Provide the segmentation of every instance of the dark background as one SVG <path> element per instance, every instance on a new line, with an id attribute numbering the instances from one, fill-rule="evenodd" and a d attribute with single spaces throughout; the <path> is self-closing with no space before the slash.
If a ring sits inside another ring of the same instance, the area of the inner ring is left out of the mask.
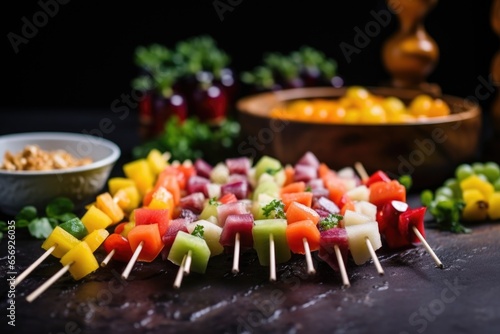
<path id="1" fill-rule="evenodd" d="M 397 29 L 397 18 L 393 16 L 390 23 L 358 54 L 352 54 L 352 62 L 347 62 L 339 46 L 342 41 L 354 45 L 355 27 L 364 30 L 366 24 L 374 19 L 369 11 L 387 9 L 385 1 L 337 1 L 328 3 L 320 0 L 298 1 L 258 1 L 242 0 L 230 11 L 225 12 L 222 22 L 213 5 L 213 0 L 193 1 L 124 1 L 111 3 L 92 1 L 70 1 L 66 4 L 59 4 L 58 13 L 48 21 L 28 43 L 19 45 L 19 53 L 15 53 L 7 37 L 12 32 L 20 35 L 24 16 L 33 23 L 33 16 L 42 9 L 37 1 L 10 2 L 8 10 L 2 10 L 2 76 L 4 82 L 0 106 L 6 108 L 107 108 L 120 94 L 130 92 L 130 81 L 138 73 L 133 61 L 134 48 L 156 42 L 172 47 L 179 40 L 202 34 L 208 34 L 215 38 L 221 48 L 231 55 L 233 68 L 238 72 L 250 69 L 260 62 L 264 53 L 270 51 L 290 52 L 306 44 L 317 48 L 338 61 L 340 73 L 348 84 L 377 85 L 388 78 L 381 61 L 380 51 L 384 41 Z M 465 97 L 474 94 L 479 76 L 488 77 L 491 59 L 499 46 L 498 39 L 490 29 L 490 15 L 491 0 L 473 2 L 442 0 L 429 13 L 425 22 L 429 34 L 437 41 L 441 53 L 439 63 L 428 80 L 440 84 L 444 93 Z M 41 0 L 49 3 L 57 0 Z"/>
<path id="2" fill-rule="evenodd" d="M 349 62 L 340 48 L 341 43 L 355 45 L 356 29 L 365 31 L 367 23 L 374 22 L 373 12 L 388 11 L 386 0 L 329 2 L 319 0 L 297 1 L 231 0 L 216 0 L 223 3 L 233 4 L 232 9 L 224 12 L 221 19 L 214 6 L 215 0 L 181 1 L 130 1 L 114 2 L 51 0 L 11 2 L 8 9 L 1 12 L 0 22 L 3 36 L 1 65 L 3 83 L 0 104 L 0 113 L 6 117 L 0 124 L 0 134 L 36 131 L 91 131 L 99 128 L 98 119 L 110 117 L 118 130 L 106 135 L 108 139 L 118 142 L 125 153 L 140 142 L 137 110 L 128 108 L 130 112 L 124 122 L 116 112 L 119 100 L 132 92 L 130 81 L 139 73 L 133 59 L 136 46 L 158 43 L 173 48 L 177 42 L 195 36 L 210 35 L 231 58 L 231 66 L 237 75 L 260 64 L 266 52 L 290 53 L 305 45 L 313 46 L 338 62 L 338 70 L 347 85 L 361 85 L 368 86 L 385 85 L 389 79 L 382 62 L 381 52 L 384 42 L 398 29 L 398 18 L 393 14 L 389 23 L 357 54 L 352 54 Z M 477 95 L 476 88 L 481 88 L 481 93 L 490 93 L 487 98 L 479 101 L 483 110 L 484 124 L 482 138 L 485 148 L 493 135 L 490 119 L 490 106 L 494 95 L 480 85 L 489 77 L 492 57 L 500 47 L 499 37 L 493 33 L 490 21 L 492 0 L 474 2 L 464 1 L 440 0 L 428 14 L 424 22 L 429 35 L 435 39 L 440 49 L 440 60 L 427 81 L 440 85 L 443 93 L 466 98 Z M 42 4 L 49 4 L 53 11 L 57 3 L 57 13 L 41 24 L 36 33 L 15 51 L 8 37 L 13 34 L 22 35 L 26 20 L 32 22 L 41 15 Z"/>

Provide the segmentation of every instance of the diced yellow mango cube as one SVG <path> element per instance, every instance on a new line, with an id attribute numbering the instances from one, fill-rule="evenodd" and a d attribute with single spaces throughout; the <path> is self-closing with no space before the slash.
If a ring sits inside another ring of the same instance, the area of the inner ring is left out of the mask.
<path id="1" fill-rule="evenodd" d="M 113 199 L 108 191 L 97 196 L 96 201 L 96 207 L 105 213 L 112 220 L 112 224 L 115 224 L 121 221 L 124 217 L 124 212 Z"/>
<path id="2" fill-rule="evenodd" d="M 124 172 L 127 178 L 132 179 L 135 183 L 142 197 L 149 189 L 153 188 L 155 177 L 146 159 L 138 159 L 131 162 L 125 164 L 123 167 Z"/>
<path id="3" fill-rule="evenodd" d="M 495 220 L 500 219 L 500 192 L 495 192 L 489 197 L 488 202 L 488 215 L 490 219 Z"/>
<path id="4" fill-rule="evenodd" d="M 60 258 L 66 254 L 70 250 L 81 242 L 72 235 L 60 227 L 56 226 L 49 236 L 46 239 L 43 243 L 41 247 L 46 250 L 50 249 L 54 245 L 57 247 L 53 250 L 51 254 L 57 258 Z"/>
<path id="5" fill-rule="evenodd" d="M 86 242 L 89 246 L 92 252 L 93 252 L 99 248 L 99 247 L 109 235 L 109 233 L 106 229 L 102 228 L 103 229 L 97 229 L 93 231 L 86 236 L 84 238 L 82 241 Z"/>
<path id="6" fill-rule="evenodd" d="M 95 230 L 100 229 L 105 229 L 113 223 L 112 219 L 103 211 L 98 208 L 93 204 L 86 212 L 82 217 L 81 220 L 87 229 L 88 232 L 90 233 Z"/>
<path id="7" fill-rule="evenodd" d="M 152 149 L 148 154 L 146 158 L 151 170 L 156 177 L 161 171 L 163 171 L 168 164 L 161 152 L 157 149 Z"/>
<path id="8" fill-rule="evenodd" d="M 63 266 L 70 265 L 69 269 L 70 273 L 75 280 L 78 280 L 84 277 L 98 269 L 99 265 L 90 247 L 86 242 L 82 241 L 65 254 L 60 260 L 60 261 Z"/>
<path id="9" fill-rule="evenodd" d="M 113 177 L 108 180 L 108 189 L 111 195 L 114 196 L 118 190 L 122 189 L 123 188 L 131 186 L 135 186 L 135 182 L 131 179 L 123 177 Z"/>
<path id="10" fill-rule="evenodd" d="M 141 197 L 137 188 L 134 183 L 134 185 L 125 187 L 118 190 L 115 194 L 113 198 L 117 200 L 117 203 L 124 211 L 129 212 L 136 208 L 140 205 L 140 199 Z"/>

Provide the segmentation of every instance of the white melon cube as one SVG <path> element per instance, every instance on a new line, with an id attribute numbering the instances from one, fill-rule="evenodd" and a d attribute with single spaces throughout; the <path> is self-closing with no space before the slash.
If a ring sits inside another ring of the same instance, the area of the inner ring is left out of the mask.
<path id="1" fill-rule="evenodd" d="M 191 223 L 186 226 L 187 229 L 190 234 L 192 233 L 197 225 L 203 226 L 203 232 L 204 230 L 203 236 L 210 250 L 210 256 L 215 256 L 223 253 L 224 249 L 220 242 L 219 242 L 222 231 L 221 227 L 207 220 L 199 220 Z"/>
<path id="2" fill-rule="evenodd" d="M 349 226 L 363 224 L 374 221 L 374 220 L 367 216 L 361 213 L 354 211 L 350 210 L 346 210 L 343 217 L 344 226 L 346 227 Z"/>
<path id="3" fill-rule="evenodd" d="M 356 179 L 352 178 L 339 178 L 341 182 L 345 185 L 347 191 L 351 190 L 357 187 L 358 184 Z"/>
<path id="4" fill-rule="evenodd" d="M 370 192 L 369 188 L 365 185 L 359 185 L 347 191 L 346 193 L 349 198 L 354 201 L 368 201 L 369 199 Z"/>
<path id="5" fill-rule="evenodd" d="M 214 183 L 210 183 L 206 186 L 207 188 L 208 198 L 219 198 L 221 193 L 221 185 L 219 184 Z"/>
<path id="6" fill-rule="evenodd" d="M 369 223 L 347 226 L 345 227 L 347 234 L 349 246 L 350 251 L 354 261 L 357 265 L 361 265 L 365 263 L 371 259 L 371 255 L 368 247 L 366 239 L 368 238 L 374 250 L 378 249 L 382 246 L 380 234 L 378 228 L 378 223 L 374 221 Z"/>
<path id="7" fill-rule="evenodd" d="M 360 201 L 354 203 L 355 211 L 369 217 L 372 221 L 376 221 L 377 210 L 377 206 L 367 201 Z"/>
<path id="8" fill-rule="evenodd" d="M 223 163 L 219 163 L 215 165 L 210 174 L 210 179 L 213 183 L 220 184 L 224 184 L 228 182 L 229 176 L 229 170 L 227 166 Z"/>
<path id="9" fill-rule="evenodd" d="M 341 178 L 350 179 L 355 179 L 356 175 L 356 174 L 355 170 L 351 167 L 345 167 L 343 168 L 342 168 L 337 171 L 337 176 Z"/>

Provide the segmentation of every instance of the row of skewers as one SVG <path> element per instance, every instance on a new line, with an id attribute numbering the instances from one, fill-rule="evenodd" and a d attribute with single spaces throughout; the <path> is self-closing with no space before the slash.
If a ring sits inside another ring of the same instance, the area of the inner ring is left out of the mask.
<path id="1" fill-rule="evenodd" d="M 313 153 L 308 152 L 294 165 L 283 166 L 278 160 L 268 156 L 261 157 L 253 166 L 251 159 L 244 157 L 230 158 L 213 166 L 203 160 L 168 163 L 168 156 L 153 149 L 147 157 L 124 164 L 124 176 L 108 180 L 108 191 L 98 195 L 81 218 L 74 218 L 56 227 L 42 245 L 45 252 L 16 278 L 15 285 L 20 283 L 50 255 L 59 258 L 63 267 L 27 297 L 28 302 L 33 301 L 68 271 L 75 280 L 81 279 L 113 261 L 126 263 L 122 273 L 124 279 L 128 278 L 136 262 L 151 262 L 160 257 L 180 266 L 172 286 L 180 288 L 184 276 L 192 272 L 205 273 L 210 258 L 225 253 L 233 253 L 232 273 L 239 272 L 240 252 L 254 249 L 261 265 L 269 267 L 269 281 L 276 281 L 276 264 L 288 262 L 292 253 L 305 255 L 308 274 L 316 273 L 311 253 L 317 251 L 319 258 L 341 275 L 344 288 L 350 286 L 345 264 L 350 256 L 356 265 L 362 265 L 372 260 L 379 274 L 383 276 L 384 272 L 375 252 L 383 246 L 396 250 L 422 243 L 439 268 L 444 266 L 425 239 L 424 219 L 426 207 L 411 208 L 406 201 L 407 190 L 401 183 L 380 170 L 368 175 L 361 164 L 335 171 L 319 161 Z M 107 254 L 99 265 L 94 251 L 103 251 Z"/>

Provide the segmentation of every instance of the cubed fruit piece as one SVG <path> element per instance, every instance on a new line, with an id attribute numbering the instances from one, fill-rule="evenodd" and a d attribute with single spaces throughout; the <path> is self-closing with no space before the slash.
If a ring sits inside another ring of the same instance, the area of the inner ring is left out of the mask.
<path id="1" fill-rule="evenodd" d="M 72 235 L 76 238 L 80 240 L 88 234 L 88 233 L 87 229 L 83 223 L 78 217 L 74 217 L 60 224 L 59 226 L 66 231 Z"/>
<path id="2" fill-rule="evenodd" d="M 96 197 L 96 202 L 95 206 L 98 208 L 111 218 L 113 224 L 120 222 L 124 217 L 124 212 L 113 199 L 109 192 L 104 192 Z"/>
<path id="3" fill-rule="evenodd" d="M 121 235 L 116 233 L 112 233 L 114 234 L 109 235 L 103 243 L 103 247 L 106 253 L 110 254 L 109 253 L 114 250 L 114 254 L 112 259 L 122 262 L 128 262 L 132 256 L 133 253 L 129 243 L 128 239 Z"/>
<path id="4" fill-rule="evenodd" d="M 145 204 L 145 206 L 151 209 L 169 210 L 170 218 L 172 215 L 175 207 L 174 200 L 172 195 L 165 187 L 159 187 L 152 191 L 151 199 L 148 204 Z"/>
<path id="5" fill-rule="evenodd" d="M 84 237 L 82 241 L 86 242 L 89 246 L 92 252 L 93 252 L 99 248 L 100 246 L 109 235 L 109 232 L 105 229 L 95 229 L 90 233 L 86 236 Z"/>
<path id="6" fill-rule="evenodd" d="M 280 189 L 277 183 L 273 180 L 268 180 L 258 183 L 258 184 L 254 190 L 253 195 L 253 200 L 257 200 L 260 194 L 265 194 L 270 196 L 274 198 L 279 198 L 280 193 Z"/>
<path id="7" fill-rule="evenodd" d="M 118 190 L 127 187 L 134 186 L 135 188 L 135 182 L 131 179 L 123 177 L 113 177 L 108 180 L 108 189 L 111 195 L 114 196 Z"/>
<path id="8" fill-rule="evenodd" d="M 82 223 L 84 224 L 87 229 L 89 233 L 99 229 L 104 229 L 111 225 L 113 221 L 108 215 L 94 205 L 92 205 L 81 218 Z"/>
<path id="9" fill-rule="evenodd" d="M 72 276 L 76 281 L 84 277 L 98 269 L 99 265 L 92 251 L 89 246 L 86 242 L 80 242 L 70 250 L 60 259 L 60 263 L 64 266 L 69 265 L 69 271 Z"/>
<path id="10" fill-rule="evenodd" d="M 57 225 L 51 233 L 42 244 L 42 248 L 46 250 L 50 249 L 51 247 L 55 245 L 55 249 L 51 253 L 55 258 L 60 258 L 80 242 L 80 241 L 71 234 Z"/>
<path id="11" fill-rule="evenodd" d="M 222 185 L 221 186 L 221 191 L 220 195 L 223 196 L 230 193 L 230 194 L 234 194 L 236 198 L 240 200 L 243 199 L 247 198 L 249 190 L 248 189 L 248 182 L 246 181 L 237 181 L 233 182 L 229 182 Z"/>
<path id="12" fill-rule="evenodd" d="M 293 202 L 297 202 L 302 204 L 308 207 L 312 207 L 313 197 L 313 193 L 309 191 L 302 191 L 304 192 L 285 193 L 281 194 L 281 199 L 284 205 L 284 211 L 288 210 L 289 205 Z"/>
<path id="13" fill-rule="evenodd" d="M 126 238 L 127 238 L 128 234 L 133 227 L 135 227 L 135 221 L 132 221 L 128 222 L 123 222 L 115 226 L 114 233 L 120 234 L 121 235 Z"/>
<path id="14" fill-rule="evenodd" d="M 187 225 L 187 229 L 190 234 L 193 233 L 194 229 L 200 224 L 203 228 L 203 238 L 210 250 L 210 256 L 220 255 L 224 250 L 223 246 L 219 242 L 222 231 L 222 228 L 206 220 L 199 220 L 191 223 Z"/>
<path id="15" fill-rule="evenodd" d="M 336 271 L 340 271 L 340 268 L 335 251 L 335 246 L 339 246 L 338 247 L 341 253 L 344 264 L 344 266 L 347 265 L 348 252 L 349 248 L 347 234 L 345 229 L 336 227 L 321 232 L 320 237 L 320 248 L 319 246 L 318 256 L 329 265 L 332 269 Z"/>
<path id="16" fill-rule="evenodd" d="M 369 200 L 370 192 L 369 188 L 365 185 L 359 185 L 347 191 L 346 193 L 349 198 L 354 201 L 367 201 Z"/>
<path id="17" fill-rule="evenodd" d="M 309 219 L 316 224 L 319 222 L 320 218 L 319 214 L 315 210 L 310 207 L 306 206 L 303 204 L 296 202 L 291 202 L 286 212 L 286 219 L 289 225 L 295 222 Z"/>
<path id="18" fill-rule="evenodd" d="M 241 201 L 237 201 L 237 202 L 228 203 L 220 205 L 217 208 L 217 214 L 218 222 L 219 226 L 223 227 L 225 223 L 227 217 L 232 214 L 241 214 L 248 213 L 245 203 Z"/>
<path id="19" fill-rule="evenodd" d="M 495 220 L 500 219 L 500 192 L 495 192 L 489 197 L 488 202 L 488 217 L 493 220 Z"/>
<path id="20" fill-rule="evenodd" d="M 392 180 L 388 182 L 382 181 L 372 183 L 369 188 L 370 192 L 369 201 L 370 202 L 377 206 L 377 208 L 381 208 L 385 204 L 392 200 L 396 200 L 406 202 L 406 188 L 400 183 L 396 180 Z"/>
<path id="21" fill-rule="evenodd" d="M 251 167 L 251 162 L 249 158 L 247 157 L 238 157 L 234 158 L 229 158 L 225 160 L 225 163 L 228 169 L 230 174 L 239 174 L 246 175 Z"/>
<path id="22" fill-rule="evenodd" d="M 204 239 L 190 234 L 183 231 L 179 231 L 176 236 L 169 253 L 168 260 L 177 265 L 180 266 L 185 256 L 191 251 L 191 265 L 190 270 L 199 273 L 205 273 L 210 256 L 210 250 L 205 240 Z"/>
<path id="23" fill-rule="evenodd" d="M 165 188 L 172 195 L 173 199 L 175 205 L 178 205 L 181 197 L 181 189 L 177 174 L 176 175 L 165 172 L 159 175 L 154 186 L 153 193 L 157 189 L 161 187 Z"/>
<path id="24" fill-rule="evenodd" d="M 155 224 L 157 225 L 161 236 L 163 236 L 167 230 L 169 225 L 170 219 L 170 211 L 167 209 L 152 209 L 148 207 L 143 207 L 141 208 L 137 208 L 134 212 L 135 218 L 135 222 L 136 226 L 140 225 L 144 225 Z"/>
<path id="25" fill-rule="evenodd" d="M 298 221 L 288 225 L 286 231 L 286 236 L 288 245 L 290 249 L 293 253 L 300 254 L 305 254 L 304 241 L 304 237 L 309 245 L 309 247 L 311 252 L 319 249 L 320 236 L 320 232 L 317 227 L 315 223 L 310 220 L 306 219 L 307 220 Z"/>
<path id="26" fill-rule="evenodd" d="M 151 224 L 147 225 L 137 225 L 129 232 L 128 237 L 131 249 L 134 253 L 137 248 L 142 241 L 143 247 L 137 259 L 138 261 L 147 262 L 152 262 L 158 255 L 161 251 L 164 246 L 163 242 L 162 242 L 158 226 L 157 224 Z"/>
<path id="27" fill-rule="evenodd" d="M 262 156 L 257 162 L 255 165 L 255 176 L 256 180 L 259 180 L 260 176 L 265 173 L 275 173 L 283 168 L 283 167 L 280 161 L 276 159 L 269 156 Z"/>
<path id="28" fill-rule="evenodd" d="M 195 192 L 181 198 L 179 204 L 179 206 L 183 209 L 191 210 L 193 212 L 197 214 L 200 214 L 204 208 L 205 196 L 202 192 Z"/>
<path id="29" fill-rule="evenodd" d="M 272 234 L 275 247 L 275 257 L 276 263 L 282 263 L 288 261 L 291 257 L 291 253 L 287 242 L 286 235 L 287 221 L 284 219 L 266 219 L 262 220 L 255 220 L 252 232 L 254 243 L 254 248 L 256 251 L 258 256 L 259 262 L 262 266 L 270 266 L 270 237 Z"/>
<path id="30" fill-rule="evenodd" d="M 239 233 L 240 245 L 241 248 L 249 248 L 253 247 L 253 240 L 252 231 L 254 220 L 253 215 L 249 213 L 244 213 L 242 214 L 234 214 L 227 216 L 219 241 L 222 246 L 226 247 L 230 247 L 234 246 L 235 242 L 235 237 L 237 233 Z"/>
<path id="31" fill-rule="evenodd" d="M 362 214 L 368 217 L 373 221 L 377 220 L 376 219 L 377 213 L 377 207 L 373 204 L 367 201 L 354 201 L 354 211 Z"/>
<path id="32" fill-rule="evenodd" d="M 349 226 L 362 224 L 370 222 L 374 220 L 367 216 L 361 213 L 350 210 L 346 210 L 344 214 L 343 219 L 344 226 Z"/>
<path id="33" fill-rule="evenodd" d="M 173 243 L 178 232 L 181 231 L 188 233 L 187 225 L 193 221 L 187 218 L 177 218 L 172 220 L 171 220 L 168 228 L 166 232 L 162 236 L 162 242 L 164 243 L 164 247 L 162 251 L 162 256 L 163 260 L 166 260 L 171 247 Z"/>
<path id="34" fill-rule="evenodd" d="M 137 188 L 135 185 L 124 187 L 117 191 L 115 195 L 118 199 L 117 203 L 120 207 L 120 208 L 126 212 L 130 212 L 139 206 L 141 197 Z"/>
<path id="35" fill-rule="evenodd" d="M 368 222 L 363 224 L 347 226 L 345 227 L 348 238 L 349 244 L 349 248 L 354 261 L 358 265 L 366 263 L 371 257 L 370 252 L 366 243 L 366 239 L 368 238 L 374 250 L 378 249 L 382 246 L 381 241 L 380 235 L 377 222 Z"/>
<path id="36" fill-rule="evenodd" d="M 425 238 L 424 218 L 425 218 L 426 207 L 420 207 L 418 208 L 409 208 L 399 216 L 399 223 L 398 225 L 400 234 L 410 243 L 419 243 L 421 242 L 414 232 L 413 227 L 417 228 L 421 235 Z"/>
<path id="37" fill-rule="evenodd" d="M 393 200 L 385 204 L 382 208 L 377 214 L 377 221 L 379 225 L 379 229 L 380 233 L 384 234 L 387 228 L 396 228 L 398 225 L 400 215 L 407 210 L 409 206 L 406 202 L 397 201 Z"/>
<path id="38" fill-rule="evenodd" d="M 145 196 L 146 192 L 153 188 L 154 183 L 155 179 L 154 175 L 146 159 L 144 158 L 142 159 L 138 159 L 128 163 L 124 164 L 123 169 L 125 176 L 130 179 L 133 180 L 138 189 L 141 196 Z"/>
<path id="39" fill-rule="evenodd" d="M 162 171 L 164 170 L 167 165 L 168 165 L 166 160 L 162 154 L 158 149 L 152 149 L 148 154 L 146 158 L 146 159 L 153 174 L 153 175 L 157 175 Z"/>
<path id="40" fill-rule="evenodd" d="M 220 203 L 215 200 L 210 200 L 208 201 L 207 201 L 203 209 L 199 215 L 199 219 L 202 219 L 207 220 L 211 217 L 215 217 L 216 218 L 218 217 L 218 213 L 217 209 L 219 205 L 222 205 Z M 220 223 L 219 226 L 221 226 Z"/>
<path id="41" fill-rule="evenodd" d="M 389 182 L 392 180 L 391 179 L 386 173 L 381 170 L 379 170 L 370 175 L 368 179 L 364 180 L 363 183 L 368 187 L 370 187 L 370 185 L 376 182 L 382 181 L 385 182 Z"/>

